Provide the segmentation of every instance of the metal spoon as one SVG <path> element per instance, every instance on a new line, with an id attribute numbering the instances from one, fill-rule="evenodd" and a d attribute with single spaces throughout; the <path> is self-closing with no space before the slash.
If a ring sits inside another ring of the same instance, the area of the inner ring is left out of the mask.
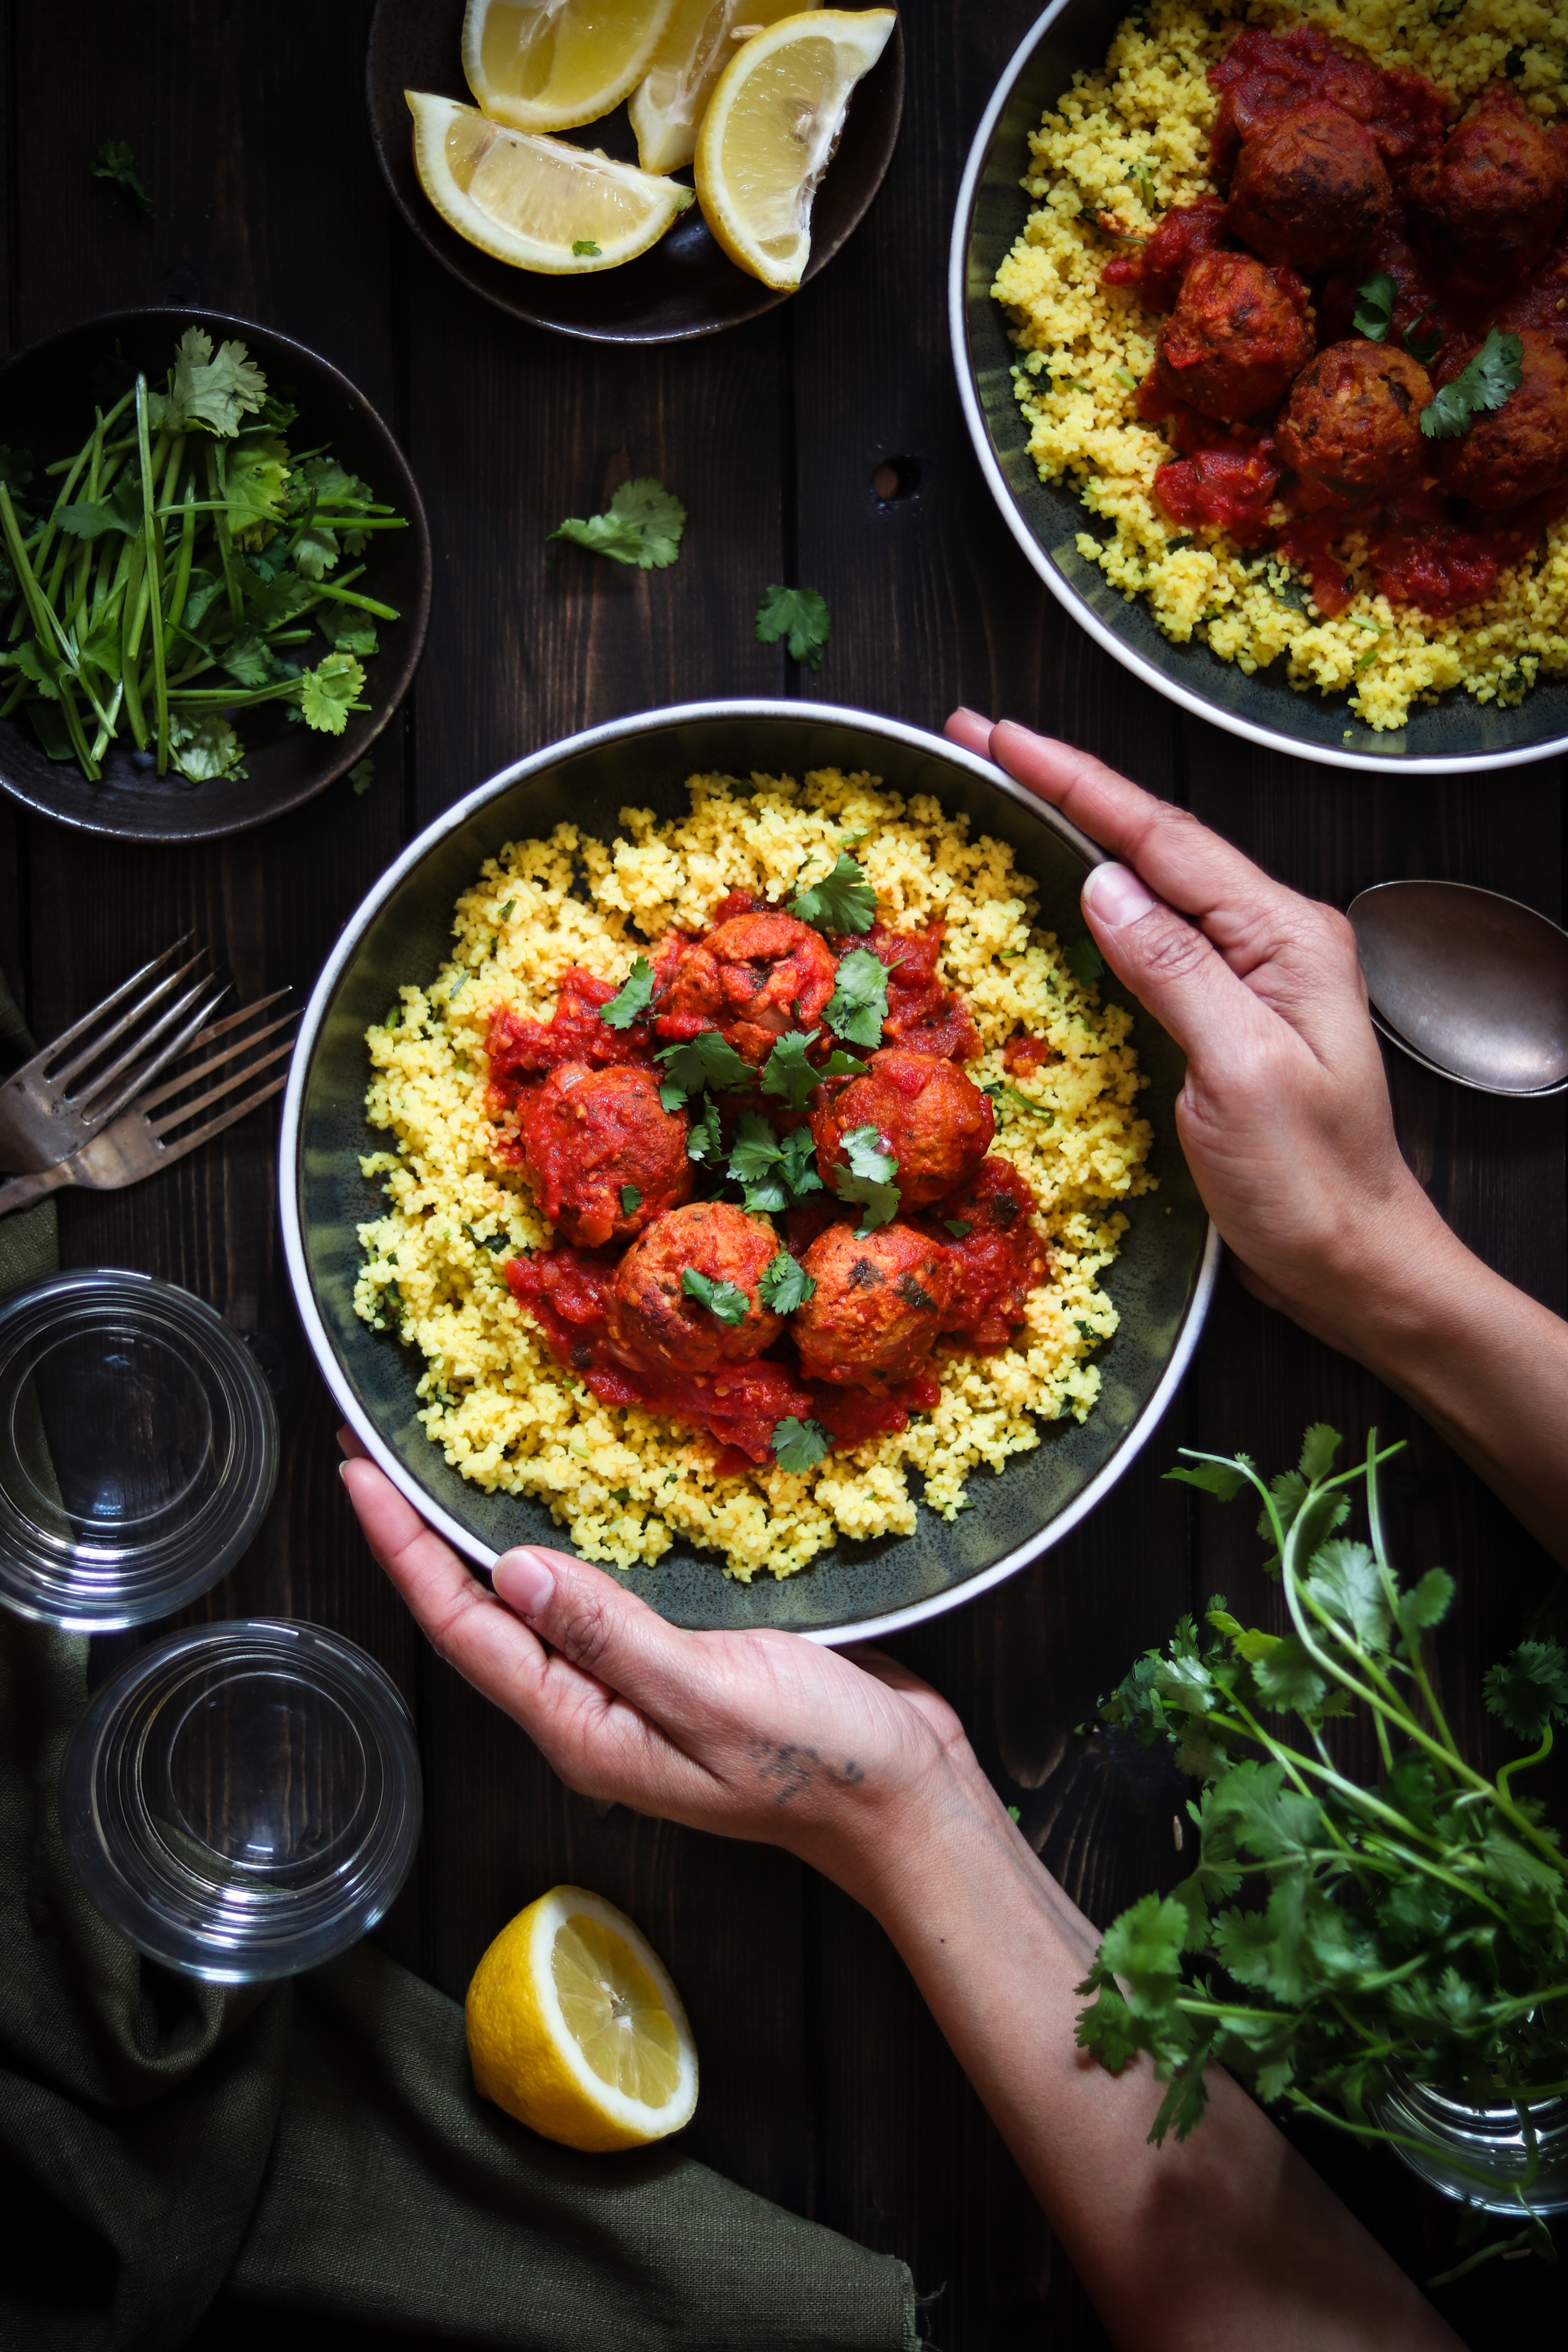
<path id="1" fill-rule="evenodd" d="M 1375 1025 L 1422 1066 L 1477 1090 L 1498 1095 L 1536 1096 L 1568 1090 L 1568 934 L 1536 911 L 1509 898 L 1458 883 L 1416 880 L 1380 884 L 1360 894 L 1349 908 Z"/>

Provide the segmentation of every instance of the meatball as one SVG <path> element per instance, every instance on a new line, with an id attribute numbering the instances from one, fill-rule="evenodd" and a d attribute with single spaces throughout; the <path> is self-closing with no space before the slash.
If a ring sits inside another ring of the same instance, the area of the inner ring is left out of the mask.
<path id="1" fill-rule="evenodd" d="M 947 1307 L 951 1280 L 949 1254 L 940 1242 L 909 1225 L 894 1222 L 858 1239 L 852 1225 L 840 1221 L 822 1233 L 805 1255 L 803 1266 L 817 1288 L 791 1319 L 805 1378 L 881 1392 L 910 1377 L 929 1356 Z"/>
<path id="2" fill-rule="evenodd" d="M 1523 333 L 1521 383 L 1500 409 L 1476 416 L 1461 436 L 1430 444 L 1443 488 L 1484 509 L 1515 509 L 1568 482 L 1568 364 L 1550 339 L 1536 332 Z"/>
<path id="3" fill-rule="evenodd" d="M 841 1139 L 848 1131 L 873 1127 L 897 1160 L 896 1181 L 904 1212 L 934 1202 L 972 1173 L 985 1157 L 994 1135 L 994 1117 L 988 1098 L 953 1062 L 893 1046 L 872 1054 L 864 1074 L 826 1089 L 810 1118 L 818 1168 L 831 1185 L 832 1167 L 849 1165 Z"/>
<path id="4" fill-rule="evenodd" d="M 623 1066 L 597 1069 L 570 1062 L 554 1070 L 527 1107 L 522 1127 L 523 1159 L 544 1213 L 575 1245 L 594 1248 L 637 1234 L 657 1216 L 686 1201 L 691 1190 L 691 1171 L 686 1151 L 687 1118 L 662 1108 L 656 1077 L 643 1067 Z M 626 1206 L 625 1188 L 634 1188 L 641 1200 Z"/>
<path id="5" fill-rule="evenodd" d="M 759 1279 L 779 1247 L 770 1224 L 724 1202 L 697 1202 L 673 1210 L 658 1218 L 625 1253 L 611 1286 L 608 1312 L 610 1335 L 617 1349 L 649 1367 L 671 1372 L 707 1371 L 759 1355 L 779 1336 L 782 1320 L 760 1302 Z M 683 1276 L 688 1271 L 733 1286 L 745 1297 L 745 1312 L 733 1323 L 683 1287 Z"/>
<path id="6" fill-rule="evenodd" d="M 1284 463 L 1332 499 L 1351 504 L 1412 478 L 1421 471 L 1431 445 L 1422 439 L 1420 412 L 1434 397 L 1427 373 L 1406 351 L 1354 338 L 1329 347 L 1298 378 L 1276 432 Z"/>
<path id="7" fill-rule="evenodd" d="M 1200 255 L 1187 271 L 1175 311 L 1160 331 L 1154 373 L 1160 389 L 1206 415 L 1221 420 L 1245 420 L 1274 407 L 1314 353 L 1313 333 L 1304 312 L 1304 293 L 1285 285 L 1260 262 L 1248 255 L 1214 250 Z"/>
<path id="8" fill-rule="evenodd" d="M 817 1027 L 836 982 L 836 961 L 830 948 L 817 930 L 788 915 L 764 912 L 740 915 L 718 925 L 707 937 L 683 949 L 660 1010 L 662 1026 L 671 1014 L 715 1024 L 747 1061 L 760 1065 L 787 1029 Z"/>
<path id="9" fill-rule="evenodd" d="M 1416 168 L 1406 184 L 1406 195 L 1429 235 L 1448 247 L 1457 266 L 1457 276 L 1478 289 L 1495 289 L 1542 260 L 1568 209 L 1568 154 L 1506 83 L 1492 83 L 1482 93 L 1474 109 L 1451 132 L 1440 155 Z"/>
<path id="10" fill-rule="evenodd" d="M 1319 273 L 1350 268 L 1364 254 L 1387 217 L 1392 201 L 1392 186 L 1375 140 L 1363 125 L 1331 103 L 1311 103 L 1275 117 L 1243 143 L 1236 165 L 1229 203 L 1229 226 L 1234 236 L 1266 261 Z"/>

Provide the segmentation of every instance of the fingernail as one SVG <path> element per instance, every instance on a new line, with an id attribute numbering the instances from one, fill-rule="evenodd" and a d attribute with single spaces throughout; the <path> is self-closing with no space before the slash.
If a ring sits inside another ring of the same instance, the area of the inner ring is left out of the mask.
<path id="1" fill-rule="evenodd" d="M 989 727 L 992 722 L 984 715 L 969 706 L 958 705 L 952 715 L 956 718 L 972 719 L 977 724 Z"/>
<path id="2" fill-rule="evenodd" d="M 342 1461 L 338 1466 L 340 1478 L 346 1484 L 346 1473 L 349 1465 L 347 1461 Z"/>
<path id="3" fill-rule="evenodd" d="M 497 1563 L 492 1579 L 494 1589 L 507 1604 L 526 1619 L 536 1617 L 549 1606 L 556 1586 L 552 1570 L 540 1556 L 528 1549 L 515 1549 L 503 1556 Z"/>
<path id="4" fill-rule="evenodd" d="M 1082 903 L 1103 925 L 1113 929 L 1124 928 L 1137 921 L 1159 903 L 1133 871 L 1113 861 L 1092 868 L 1082 887 Z"/>

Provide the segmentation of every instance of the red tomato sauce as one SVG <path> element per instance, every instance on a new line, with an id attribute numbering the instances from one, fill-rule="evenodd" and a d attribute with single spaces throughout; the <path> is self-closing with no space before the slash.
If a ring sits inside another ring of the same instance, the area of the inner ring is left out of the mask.
<path id="1" fill-rule="evenodd" d="M 833 935 L 830 943 L 838 957 L 859 946 L 872 952 L 888 968 L 887 1005 L 882 1043 L 945 1059 L 967 1060 L 979 1054 L 979 1041 L 964 999 L 942 985 L 936 971 L 946 925 L 937 919 L 921 935 L 904 935 L 876 922 L 864 936 Z"/>
<path id="2" fill-rule="evenodd" d="M 1335 47 L 1320 26 L 1302 23 L 1280 37 L 1256 26 L 1244 29 L 1208 74 L 1209 84 L 1222 94 L 1211 140 L 1211 170 L 1222 185 L 1228 180 L 1240 142 L 1273 117 L 1315 100 L 1332 103 L 1370 131 L 1392 174 L 1438 150 L 1448 129 L 1449 103 L 1445 93 L 1411 70 L 1384 71 L 1369 58 Z"/>
<path id="3" fill-rule="evenodd" d="M 1049 1276 L 1050 1254 L 1033 1224 L 1034 1196 L 1024 1176 L 1009 1162 L 994 1154 L 987 1158 L 971 1181 L 938 1205 L 926 1223 L 946 1243 L 952 1269 L 952 1287 L 942 1327 L 945 1334 L 982 1350 L 1007 1346 L 1022 1318 L 1027 1293 Z M 969 1226 L 967 1234 L 955 1234 L 948 1220 Z"/>

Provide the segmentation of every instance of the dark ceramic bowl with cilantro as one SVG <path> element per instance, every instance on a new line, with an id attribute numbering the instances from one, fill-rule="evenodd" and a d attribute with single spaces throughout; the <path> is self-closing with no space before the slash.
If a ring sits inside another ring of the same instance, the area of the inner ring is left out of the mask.
<path id="1" fill-rule="evenodd" d="M 329 362 L 270 329 L 203 310 L 153 309 L 89 320 L 21 352 L 0 373 L 0 786 L 34 813 L 85 831 L 163 843 L 241 832 L 298 805 L 350 772 L 368 781 L 373 744 L 406 690 L 423 646 L 431 591 L 430 538 L 417 488 L 393 437 L 362 394 Z"/>
<path id="2" fill-rule="evenodd" d="M 286 1253 L 302 1324 L 336 1401 L 365 1448 L 433 1525 L 483 1569 L 512 1544 L 564 1542 L 543 1503 L 479 1488 L 452 1469 L 418 1419 L 423 1356 L 356 1316 L 353 1297 L 362 1261 L 357 1228 L 384 1213 L 379 1179 L 361 1174 L 361 1158 L 383 1147 L 364 1115 L 371 1070 L 364 1040 L 411 974 L 436 972 L 449 952 L 454 906 L 486 861 L 512 842 L 546 837 L 562 822 L 610 840 L 628 803 L 670 817 L 687 813 L 686 777 L 702 773 L 800 775 L 820 767 L 869 772 L 902 796 L 926 795 L 1009 846 L 1040 889 L 1040 923 L 1071 942 L 1082 932 L 1078 894 L 1098 850 L 1057 814 L 986 762 L 917 730 L 870 714 L 802 702 L 693 705 L 621 719 L 536 753 L 478 788 L 413 842 L 349 921 L 307 1007 L 285 1102 L 279 1183 Z M 1156 1424 L 1191 1359 L 1212 1290 L 1218 1248 L 1176 1138 L 1175 1104 L 1186 1066 L 1173 1041 L 1140 1011 L 1130 1007 L 1155 1141 L 1149 1162 L 1159 1189 L 1124 1203 L 1131 1227 L 1102 1282 L 1118 1309 L 1120 1328 L 1098 1356 L 1102 1392 L 1088 1419 L 1041 1423 L 1040 1447 L 971 1480 L 970 1507 L 950 1522 L 922 1507 L 912 1536 L 840 1544 L 781 1582 L 761 1574 L 749 1585 L 726 1579 L 717 1554 L 679 1542 L 653 1567 L 632 1571 L 634 1588 L 676 1623 L 701 1627 L 779 1626 L 830 1641 L 883 1633 L 949 1609 L 1024 1568 L 1066 1534 L 1109 1492 Z"/>
<path id="3" fill-rule="evenodd" d="M 1042 481 L 1030 449 L 1030 425 L 1015 395 L 1013 370 L 1019 358 L 991 287 L 1033 208 L 1020 184 L 1032 167 L 1028 139 L 1081 72 L 1099 74 L 1129 0 L 1053 0 L 1027 34 L 1004 71 L 976 133 L 958 196 L 949 261 L 949 327 L 960 396 L 987 485 L 1025 557 L 1062 606 L 1106 652 L 1179 707 L 1265 749 L 1363 772 L 1462 773 L 1549 759 L 1568 749 L 1568 677 L 1542 677 L 1513 709 L 1478 701 L 1459 687 L 1413 706 L 1398 729 L 1373 729 L 1348 708 L 1346 692 L 1298 691 L 1287 682 L 1283 657 L 1247 674 L 1237 661 L 1221 660 L 1200 638 L 1178 644 L 1163 635 L 1144 595 L 1130 597 L 1080 550 L 1079 538 L 1096 524 L 1070 480 Z M 1300 572 L 1274 565 L 1267 574 L 1280 602 L 1306 609 Z M 1472 411 L 1446 383 L 1435 404 L 1447 412 L 1444 435 L 1458 429 Z M 1375 285 L 1367 285 L 1354 331 L 1381 339 Z M 1426 352 L 1417 320 L 1404 341 L 1413 358 Z"/>

